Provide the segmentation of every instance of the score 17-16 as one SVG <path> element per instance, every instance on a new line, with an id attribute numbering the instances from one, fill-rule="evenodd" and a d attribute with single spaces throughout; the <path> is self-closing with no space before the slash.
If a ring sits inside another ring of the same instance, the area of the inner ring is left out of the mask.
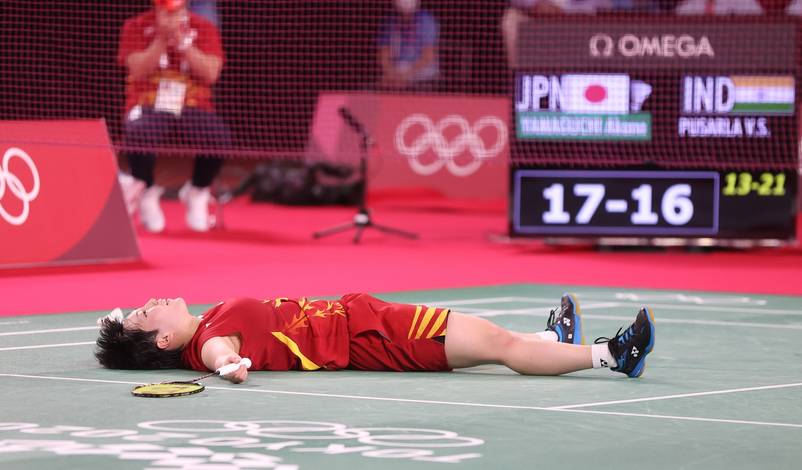
<path id="1" fill-rule="evenodd" d="M 588 224 L 604 201 L 603 211 L 607 213 L 629 213 L 627 201 L 623 199 L 605 200 L 605 185 L 596 183 L 573 184 L 573 195 L 585 199 L 575 217 L 575 222 L 579 224 Z M 669 187 L 661 197 L 660 206 L 662 218 L 671 225 L 686 225 L 694 216 L 694 207 L 691 197 L 691 186 L 687 184 L 676 184 Z M 659 222 L 658 214 L 653 211 L 652 206 L 653 190 L 651 184 L 642 184 L 631 190 L 631 197 L 636 203 L 636 210 L 630 213 L 630 222 L 635 225 L 653 225 Z M 572 216 L 564 209 L 565 195 L 565 189 L 563 184 L 555 183 L 543 189 L 543 196 L 548 202 L 548 210 L 542 214 L 542 221 L 547 224 L 565 224 L 570 222 Z"/>

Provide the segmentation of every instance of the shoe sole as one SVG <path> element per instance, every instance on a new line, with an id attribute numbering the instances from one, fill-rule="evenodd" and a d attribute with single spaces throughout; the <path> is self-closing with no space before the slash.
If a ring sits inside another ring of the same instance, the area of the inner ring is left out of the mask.
<path id="1" fill-rule="evenodd" d="M 650 354 L 653 349 L 655 341 L 655 323 L 653 310 L 649 307 L 644 307 L 640 310 L 645 310 L 649 321 L 650 331 L 650 339 L 645 352 L 636 366 L 628 376 L 632 378 L 640 377 L 645 372 L 645 359 Z"/>
<path id="2" fill-rule="evenodd" d="M 585 342 L 584 331 L 582 325 L 582 319 L 581 308 L 578 300 L 574 294 L 568 293 L 564 293 L 563 296 L 568 296 L 574 308 L 575 318 L 575 335 L 574 339 L 576 339 L 576 326 L 578 326 L 580 342 L 578 343 L 575 342 L 571 344 L 578 344 L 582 345 L 586 344 Z"/>

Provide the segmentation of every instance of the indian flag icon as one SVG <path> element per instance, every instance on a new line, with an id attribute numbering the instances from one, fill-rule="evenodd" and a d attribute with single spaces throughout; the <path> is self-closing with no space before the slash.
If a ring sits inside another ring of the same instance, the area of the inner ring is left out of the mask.
<path id="1" fill-rule="evenodd" d="M 732 76 L 731 79 L 735 87 L 735 99 L 731 112 L 741 114 L 773 114 L 790 115 L 794 114 L 795 92 L 794 76 Z"/>

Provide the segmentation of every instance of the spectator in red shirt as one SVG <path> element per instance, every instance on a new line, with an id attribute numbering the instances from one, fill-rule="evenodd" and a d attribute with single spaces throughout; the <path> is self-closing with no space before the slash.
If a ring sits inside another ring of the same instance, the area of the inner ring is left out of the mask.
<path id="1" fill-rule="evenodd" d="M 223 66 L 224 56 L 218 29 L 206 19 L 187 10 L 186 0 L 154 0 L 153 8 L 126 21 L 122 30 L 118 56 L 119 64 L 127 68 L 125 126 L 124 145 L 133 177 L 123 187 L 131 209 L 139 208 L 140 220 L 147 230 L 158 233 L 166 227 L 159 201 L 165 189 L 154 184 L 155 152 L 175 144 L 197 151 L 191 183 L 185 185 L 180 194 L 187 207 L 186 224 L 194 231 L 205 231 L 210 228 L 208 206 L 211 197 L 209 187 L 221 169 L 222 161 L 216 153 L 231 146 L 230 130 L 215 112 L 212 87 L 219 77 Z M 137 186 L 144 189 L 137 201 L 133 201 L 130 193 L 136 191 Z"/>

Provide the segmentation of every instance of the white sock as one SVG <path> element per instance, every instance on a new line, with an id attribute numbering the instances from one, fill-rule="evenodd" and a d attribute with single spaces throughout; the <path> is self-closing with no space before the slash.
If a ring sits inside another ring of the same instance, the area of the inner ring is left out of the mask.
<path id="1" fill-rule="evenodd" d="M 592 368 L 608 368 L 617 367 L 617 362 L 610 352 L 607 343 L 591 344 L 592 360 Z"/>
<path id="2" fill-rule="evenodd" d="M 557 342 L 559 338 L 556 332 L 549 330 L 544 331 L 535 333 L 540 339 L 547 341 Z"/>

